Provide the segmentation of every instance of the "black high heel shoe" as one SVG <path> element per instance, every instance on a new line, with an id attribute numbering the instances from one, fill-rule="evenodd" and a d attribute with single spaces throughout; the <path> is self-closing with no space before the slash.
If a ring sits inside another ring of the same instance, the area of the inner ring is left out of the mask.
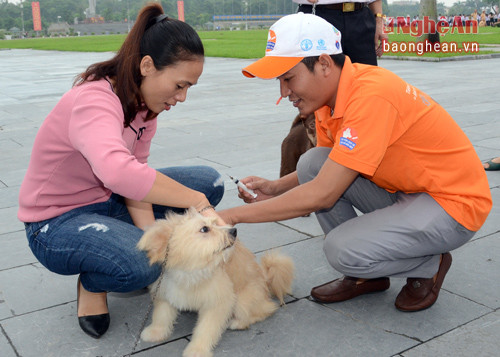
<path id="1" fill-rule="evenodd" d="M 87 334 L 92 337 L 97 339 L 101 337 L 108 330 L 110 323 L 110 316 L 108 312 L 104 314 L 96 315 L 90 315 L 86 316 L 78 317 L 79 324 L 82 330 Z M 77 282 L 77 315 L 78 313 L 78 309 L 80 293 L 80 276 Z"/>

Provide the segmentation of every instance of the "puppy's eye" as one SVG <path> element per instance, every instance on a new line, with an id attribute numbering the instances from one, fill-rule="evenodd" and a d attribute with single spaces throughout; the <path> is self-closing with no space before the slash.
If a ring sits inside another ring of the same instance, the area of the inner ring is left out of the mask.
<path id="1" fill-rule="evenodd" d="M 210 228 L 206 226 L 203 226 L 200 230 L 201 233 L 208 233 L 210 230 Z"/>

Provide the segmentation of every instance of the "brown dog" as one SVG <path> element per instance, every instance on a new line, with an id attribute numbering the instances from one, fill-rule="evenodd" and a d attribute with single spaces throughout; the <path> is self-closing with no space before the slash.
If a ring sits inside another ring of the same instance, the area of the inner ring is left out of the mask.
<path id="1" fill-rule="evenodd" d="M 299 159 L 302 154 L 311 148 L 316 146 L 316 138 L 315 117 L 313 113 L 303 118 L 300 114 L 295 117 L 288 135 L 283 141 L 281 147 L 281 155 L 280 178 L 296 170 L 296 166 Z"/>
<path id="2" fill-rule="evenodd" d="M 155 282 L 151 287 L 152 294 L 157 291 L 154 303 L 152 322 L 141 334 L 141 338 L 146 341 L 163 341 L 171 334 L 179 310 L 198 311 L 198 319 L 190 342 L 183 353 L 183 357 L 209 357 L 225 329 L 246 329 L 251 324 L 263 320 L 275 312 L 278 306 L 270 297 L 274 294 L 283 305 L 283 296 L 291 291 L 294 267 L 292 260 L 287 256 L 276 253 L 266 253 L 258 264 L 253 253 L 236 240 L 236 228 L 217 226 L 215 217 L 204 217 L 191 207 L 185 215 L 169 213 L 165 219 L 159 220 L 145 232 L 138 244 L 138 248 L 147 252 L 151 264 L 165 261 L 163 277 Z"/>

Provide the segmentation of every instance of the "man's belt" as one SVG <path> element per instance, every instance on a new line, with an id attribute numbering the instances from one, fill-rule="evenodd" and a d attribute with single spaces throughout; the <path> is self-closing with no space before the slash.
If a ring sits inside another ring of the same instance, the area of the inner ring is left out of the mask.
<path id="1" fill-rule="evenodd" d="M 366 5 L 366 3 L 354 2 L 343 2 L 345 3 L 328 4 L 320 5 L 316 5 L 316 8 L 323 8 L 335 10 L 340 10 L 343 12 L 350 12 L 357 11 L 363 9 Z"/>

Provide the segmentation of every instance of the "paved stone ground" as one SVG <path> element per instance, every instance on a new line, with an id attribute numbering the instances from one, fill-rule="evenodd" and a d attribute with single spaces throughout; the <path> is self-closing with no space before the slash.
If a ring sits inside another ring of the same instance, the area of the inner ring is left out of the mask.
<path id="1" fill-rule="evenodd" d="M 437 302 L 431 309 L 415 313 L 401 313 L 394 308 L 394 299 L 404 283 L 403 279 L 393 279 L 389 291 L 331 305 L 321 305 L 309 300 L 310 287 L 341 276 L 329 267 L 322 253 L 322 234 L 314 216 L 281 222 L 238 226 L 240 238 L 256 254 L 277 246 L 294 258 L 297 272 L 292 296 L 288 298 L 288 304 L 266 321 L 256 324 L 246 331 L 227 331 L 215 351 L 215 356 L 406 356 L 498 356 L 500 336 L 500 286 L 498 282 L 500 267 L 500 172 L 487 172 L 494 200 L 493 210 L 484 226 L 469 243 L 453 252 L 454 261 Z M 0 50 L 0 356 L 121 356 L 130 353 L 150 301 L 148 294 L 110 295 L 109 306 L 112 320 L 109 330 L 101 340 L 90 339 L 79 329 L 76 316 L 76 276 L 60 276 L 49 272 L 37 262 L 28 248 L 22 224 L 16 219 L 18 190 L 27 166 L 35 133 L 46 115 L 70 86 L 75 75 L 91 63 L 109 58 L 111 53 L 72 53 L 24 50 Z M 183 164 L 210 164 L 225 174 L 241 177 L 253 174 L 275 179 L 279 173 L 280 144 L 288 130 L 296 111 L 286 100 L 275 106 L 279 93 L 278 82 L 244 78 L 239 70 L 251 60 L 207 58 L 205 70 L 198 84 L 190 90 L 187 101 L 159 118 L 158 132 L 152 147 L 151 164 L 156 167 Z M 472 141 L 482 161 L 500 155 L 499 96 L 500 58 L 483 60 L 440 63 L 380 60 L 380 64 L 431 95 L 450 112 Z M 173 336 L 162 344 L 139 343 L 137 356 L 179 356 L 189 339 L 197 315 L 183 312 L 178 321 Z M 226 180 L 227 190 L 220 208 L 240 204 L 233 183 Z"/>

